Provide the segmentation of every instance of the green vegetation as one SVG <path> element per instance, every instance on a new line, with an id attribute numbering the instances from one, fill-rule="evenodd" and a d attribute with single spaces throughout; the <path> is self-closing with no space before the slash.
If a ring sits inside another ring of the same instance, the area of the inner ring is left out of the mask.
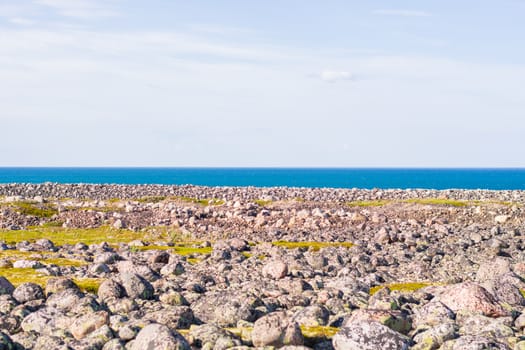
<path id="1" fill-rule="evenodd" d="M 142 197 L 134 200 L 140 203 L 158 203 L 167 199 L 167 197 L 165 196 L 145 196 L 147 197 Z"/>
<path id="2" fill-rule="evenodd" d="M 45 275 L 32 268 L 0 268 L 0 274 L 6 278 L 16 287 L 24 283 L 30 282 L 38 284 L 42 287 L 45 288 L 48 279 L 52 278 L 54 276 Z M 103 279 L 91 278 L 84 278 L 80 279 L 75 279 L 73 280 L 81 290 L 92 293 L 96 293 Z"/>
<path id="3" fill-rule="evenodd" d="M 44 264 L 51 264 L 59 266 L 73 266 L 78 267 L 88 264 L 83 260 L 71 258 L 67 258 L 57 257 L 57 253 L 49 252 L 34 252 L 30 251 L 8 250 L 0 251 L 0 258 L 7 258 L 12 261 L 17 260 L 31 260 L 38 261 Z"/>
<path id="4" fill-rule="evenodd" d="M 80 279 L 72 279 L 75 283 L 82 291 L 90 293 L 97 294 L 99 286 L 104 280 L 105 279 L 95 278 L 84 278 Z"/>
<path id="5" fill-rule="evenodd" d="M 260 206 L 263 207 L 264 207 L 273 203 L 273 201 L 272 200 L 268 200 L 256 199 L 258 200 L 254 200 L 254 204 L 255 203 Z"/>
<path id="6" fill-rule="evenodd" d="M 353 243 L 349 242 L 312 242 L 310 241 L 302 242 L 277 241 L 272 242 L 273 245 L 289 249 L 301 248 L 305 248 L 310 249 L 314 251 L 318 251 L 322 248 L 331 247 L 342 247 L 349 248 L 353 246 Z"/>
<path id="7" fill-rule="evenodd" d="M 462 207 L 475 205 L 492 204 L 504 205 L 509 206 L 516 205 L 516 203 L 510 202 L 488 200 L 486 201 L 477 200 L 473 201 L 461 200 L 457 200 L 445 198 L 410 198 L 412 199 L 398 200 L 373 200 L 357 201 L 347 202 L 346 204 L 351 207 L 377 207 L 384 206 L 389 204 L 402 203 L 429 205 L 445 206 Z"/>
<path id="8" fill-rule="evenodd" d="M 5 277 L 7 279 L 16 287 L 23 283 L 32 282 L 40 285 L 43 287 L 45 287 L 47 280 L 52 277 L 38 272 L 34 269 L 30 268 L 0 268 L 0 275 Z"/>
<path id="9" fill-rule="evenodd" d="M 462 207 L 473 204 L 472 202 L 460 200 L 455 200 L 443 198 L 425 198 L 421 199 L 417 198 L 415 199 L 408 199 L 403 201 L 403 202 L 408 203 L 412 203 L 426 205 L 440 205 L 458 207 Z"/>
<path id="10" fill-rule="evenodd" d="M 368 201 L 357 201 L 347 202 L 347 205 L 351 207 L 377 207 L 386 205 L 392 203 L 392 200 L 370 200 Z"/>
<path id="11" fill-rule="evenodd" d="M 392 291 L 398 291 L 408 293 L 413 292 L 425 287 L 434 285 L 438 285 L 437 283 L 425 282 L 409 282 L 405 283 L 396 283 L 380 286 L 372 287 L 370 290 L 370 295 L 374 295 L 377 292 L 383 288 L 387 287 L 388 288 Z"/>
<path id="12" fill-rule="evenodd" d="M 19 213 L 23 215 L 29 216 L 33 216 L 41 218 L 49 218 L 59 213 L 54 205 L 47 203 L 40 203 L 29 201 L 20 201 L 18 202 L 9 203 L 8 206 L 12 208 Z"/>
<path id="13" fill-rule="evenodd" d="M 98 244 L 104 242 L 111 244 L 125 243 L 139 239 L 162 239 L 169 238 L 146 232 L 137 232 L 122 229 L 118 230 L 103 226 L 103 227 L 88 229 L 72 229 L 57 227 L 44 227 L 27 230 L 9 231 L 11 230 L 0 230 L 0 233 L 4 241 L 10 244 L 26 240 L 29 241 L 34 241 L 38 239 L 45 238 L 49 239 L 56 245 L 71 244 L 73 245 L 80 242 L 87 244 Z"/>
<path id="14" fill-rule="evenodd" d="M 223 205 L 225 202 L 223 200 L 215 198 L 210 198 L 200 199 L 196 198 L 186 197 L 178 196 L 180 197 L 173 197 L 169 199 L 172 199 L 177 200 L 188 203 L 192 203 L 199 204 L 205 206 L 211 206 L 209 205 L 218 206 Z"/>
<path id="15" fill-rule="evenodd" d="M 314 326 L 316 327 L 305 326 L 301 325 L 300 327 L 303 335 L 306 339 L 320 339 L 318 338 L 331 339 L 339 330 L 339 328 L 326 326 Z"/>
<path id="16" fill-rule="evenodd" d="M 170 250 L 177 254 L 182 256 L 186 256 L 196 254 L 211 254 L 212 250 L 212 247 L 198 247 L 188 246 L 185 244 L 179 244 L 181 245 L 169 246 L 163 246 L 153 245 L 133 247 L 138 251 L 157 250 Z"/>

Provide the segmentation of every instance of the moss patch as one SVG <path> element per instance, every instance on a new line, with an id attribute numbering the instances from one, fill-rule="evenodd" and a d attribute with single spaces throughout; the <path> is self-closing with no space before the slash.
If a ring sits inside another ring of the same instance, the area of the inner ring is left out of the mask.
<path id="1" fill-rule="evenodd" d="M 82 291 L 90 293 L 97 294 L 99 286 L 104 280 L 105 279 L 95 278 L 84 278 L 80 279 L 72 279 L 75 283 Z"/>
<path id="2" fill-rule="evenodd" d="M 258 200 L 254 200 L 254 204 L 255 203 L 260 206 L 263 207 L 271 204 L 274 202 L 271 200 L 266 200 L 256 199 Z"/>
<path id="3" fill-rule="evenodd" d="M 437 283 L 425 282 L 409 282 L 407 283 L 395 283 L 386 285 L 378 286 L 377 286 L 370 288 L 370 295 L 373 295 L 380 290 L 385 287 L 388 287 L 390 290 L 395 291 L 399 291 L 408 293 L 416 291 L 420 289 L 428 286 L 437 285 Z"/>
<path id="4" fill-rule="evenodd" d="M 176 200 L 184 202 L 189 203 L 199 204 L 205 206 L 209 206 L 211 205 L 216 206 L 223 205 L 225 202 L 223 200 L 216 198 L 206 198 L 202 199 L 189 197 L 184 197 L 180 196 L 178 197 L 171 197 L 170 199 Z"/>
<path id="5" fill-rule="evenodd" d="M 0 275 L 6 278 L 16 287 L 23 283 L 31 282 L 39 285 L 44 289 L 48 280 L 54 276 L 49 276 L 41 273 L 34 269 L 28 268 L 0 268 Z M 93 293 L 96 293 L 103 279 L 93 278 L 84 278 L 80 279 L 72 279 L 82 291 Z"/>
<path id="6" fill-rule="evenodd" d="M 468 201 L 448 199 L 444 198 L 424 198 L 422 199 L 417 198 L 413 199 L 408 199 L 403 201 L 403 202 L 408 203 L 412 203 L 426 205 L 438 205 L 458 207 L 464 207 L 468 205 L 471 205 L 472 203 Z"/>
<path id="7" fill-rule="evenodd" d="M 312 242 L 310 241 L 302 242 L 277 241 L 272 243 L 272 245 L 281 247 L 289 249 L 301 248 L 305 248 L 310 249 L 314 251 L 317 251 L 323 248 L 330 247 L 340 247 L 349 248 L 353 246 L 353 243 L 349 242 Z"/>
<path id="8" fill-rule="evenodd" d="M 126 243 L 134 240 L 155 239 L 153 240 L 164 239 L 169 239 L 171 238 L 152 232 L 136 232 L 129 230 L 118 230 L 103 226 L 103 227 L 88 229 L 71 229 L 55 227 L 44 227 L 25 230 L 12 231 L 6 230 L 0 231 L 1 236 L 4 241 L 11 244 L 25 240 L 33 242 L 42 238 L 46 238 L 52 241 L 55 245 L 74 244 L 81 242 L 87 244 L 98 244 L 104 242 L 111 244 Z"/>
<path id="9" fill-rule="evenodd" d="M 392 200 L 371 200 L 367 201 L 355 201 L 347 202 L 346 204 L 351 207 L 376 207 L 383 206 L 389 204 L 393 202 Z"/>
<path id="10" fill-rule="evenodd" d="M 41 218 L 49 218 L 57 214 L 58 214 L 58 210 L 54 205 L 47 203 L 39 203 L 28 201 L 21 201 L 17 202 L 10 203 L 7 205 L 17 212 L 23 215 L 28 216 L 33 216 Z"/>
<path id="11" fill-rule="evenodd" d="M 320 326 L 312 327 L 304 326 L 300 326 L 303 336 L 307 339 L 320 339 L 318 338 L 331 339 L 339 330 L 339 328 L 326 326 Z"/>

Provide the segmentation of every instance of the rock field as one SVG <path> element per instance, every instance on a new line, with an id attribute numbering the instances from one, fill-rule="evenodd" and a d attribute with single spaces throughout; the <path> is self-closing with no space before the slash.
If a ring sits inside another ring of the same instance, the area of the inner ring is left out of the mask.
<path id="1" fill-rule="evenodd" d="M 360 349 L 476 350 L 481 349 L 525 349 L 525 192 L 468 190 L 381 190 L 127 185 L 65 185 L 47 184 L 0 184 L 0 349 L 166 350 L 171 349 Z"/>

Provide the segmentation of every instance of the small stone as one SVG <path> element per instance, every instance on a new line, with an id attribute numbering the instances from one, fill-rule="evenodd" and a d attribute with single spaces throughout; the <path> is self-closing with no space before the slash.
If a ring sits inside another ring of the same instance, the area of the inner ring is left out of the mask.
<path id="1" fill-rule="evenodd" d="M 285 277 L 288 273 L 288 265 L 282 261 L 276 260 L 277 261 L 273 261 L 269 262 L 264 266 L 262 271 L 263 275 L 269 277 L 273 279 L 280 279 Z"/>

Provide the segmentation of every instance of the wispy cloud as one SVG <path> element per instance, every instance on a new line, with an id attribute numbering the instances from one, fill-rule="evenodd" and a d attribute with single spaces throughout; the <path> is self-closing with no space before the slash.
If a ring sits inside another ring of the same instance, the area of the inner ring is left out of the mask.
<path id="1" fill-rule="evenodd" d="M 9 19 L 9 22 L 18 25 L 27 26 L 34 25 L 36 22 L 32 20 L 26 18 L 18 17 L 14 17 Z"/>
<path id="2" fill-rule="evenodd" d="M 97 1 L 79 0 L 35 0 L 34 3 L 40 5 L 49 7 L 55 9 L 61 16 L 88 19 L 118 16 L 118 12 L 112 7 L 107 4 L 112 2 L 108 1 L 102 3 Z"/>
<path id="3" fill-rule="evenodd" d="M 330 82 L 345 81 L 350 80 L 354 80 L 355 78 L 351 73 L 346 71 L 324 70 L 318 75 L 323 81 Z"/>
<path id="4" fill-rule="evenodd" d="M 379 9 L 373 11 L 373 14 L 378 15 L 394 16 L 413 17 L 429 17 L 433 15 L 430 12 L 417 10 L 394 9 L 393 9 Z"/>

